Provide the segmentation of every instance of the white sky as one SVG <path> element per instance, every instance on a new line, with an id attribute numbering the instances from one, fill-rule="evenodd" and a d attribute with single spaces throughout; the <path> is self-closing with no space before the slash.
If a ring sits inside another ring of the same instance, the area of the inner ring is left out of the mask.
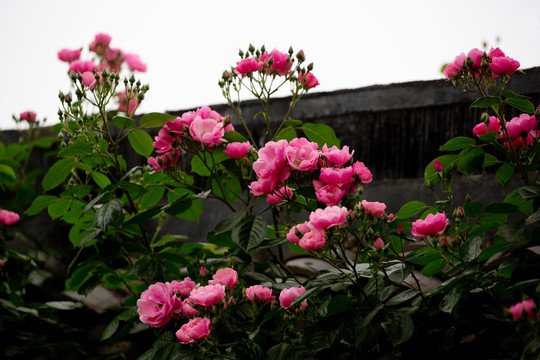
<path id="1" fill-rule="evenodd" d="M 467 0 L 441 1 L 430 0 L 330 1 L 309 0 L 239 1 L 184 1 L 94 0 L 88 1 L 64 0 L 0 0 L 0 130 L 17 128 L 10 115 L 33 109 L 40 118 L 47 117 L 49 125 L 57 123 L 58 90 L 70 90 L 66 64 L 57 60 L 57 52 L 63 48 L 87 48 L 96 33 L 103 32 L 112 36 L 111 46 L 139 55 L 148 66 L 148 72 L 139 78 L 151 87 L 139 112 L 177 110 L 225 102 L 217 83 L 223 71 L 238 61 L 238 50 L 247 48 L 251 44 L 285 52 L 292 45 L 295 51 L 303 49 L 309 62 L 314 62 L 314 73 L 322 84 L 314 91 L 329 91 L 406 81 L 441 79 L 440 67 L 460 53 L 483 45 L 499 45 L 507 55 L 521 62 L 521 68 L 540 66 L 540 0 Z"/>

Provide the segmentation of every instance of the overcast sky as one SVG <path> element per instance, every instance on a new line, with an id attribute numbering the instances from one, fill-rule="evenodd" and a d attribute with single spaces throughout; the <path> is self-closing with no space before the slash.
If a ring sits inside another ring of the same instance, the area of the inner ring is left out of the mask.
<path id="1" fill-rule="evenodd" d="M 0 90 L 0 129 L 16 128 L 10 115 L 33 109 L 51 125 L 57 122 L 58 90 L 70 90 L 66 64 L 57 60 L 57 52 L 63 48 L 87 48 L 96 33 L 103 32 L 112 36 L 111 46 L 139 55 L 149 68 L 140 80 L 151 85 L 140 112 L 178 110 L 224 102 L 217 83 L 223 71 L 238 61 L 238 50 L 247 48 L 249 44 L 285 51 L 291 46 L 296 50 L 304 49 L 308 62 L 314 62 L 314 72 L 321 85 L 314 91 L 328 91 L 407 81 L 441 79 L 440 67 L 460 53 L 487 44 L 501 47 L 507 55 L 521 62 L 521 68 L 540 66 L 540 0 L 534 0 L 467 0 L 441 1 L 430 0 L 360 1 L 277 0 L 264 2 L 252 1 L 169 1 L 107 0 L 77 1 L 73 0 L 8 0 L 0 2 L 1 85 Z"/>

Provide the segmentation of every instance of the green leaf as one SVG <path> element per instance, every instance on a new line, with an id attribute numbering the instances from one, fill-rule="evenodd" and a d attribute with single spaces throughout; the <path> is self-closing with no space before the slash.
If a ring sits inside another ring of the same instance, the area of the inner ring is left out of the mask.
<path id="1" fill-rule="evenodd" d="M 462 288 L 458 285 L 458 286 L 454 287 L 451 291 L 444 296 L 440 303 L 439 307 L 441 311 L 451 314 L 455 306 L 459 301 L 461 297 L 462 292 Z"/>
<path id="2" fill-rule="evenodd" d="M 107 176 L 102 173 L 98 172 L 94 172 L 93 174 L 92 172 L 92 178 L 97 185 L 102 189 L 111 184 L 111 182 Z"/>
<path id="3" fill-rule="evenodd" d="M 328 309 L 328 314 L 332 314 L 342 312 L 346 312 L 352 309 L 351 302 L 352 302 L 350 297 L 346 295 L 342 294 L 338 294 L 338 295 L 332 297 L 332 298 L 328 304 L 327 311 Z"/>
<path id="4" fill-rule="evenodd" d="M 127 130 L 135 128 L 135 121 L 132 119 L 127 117 L 121 116 L 117 116 L 113 117 L 112 122 L 117 128 L 122 129 L 127 129 Z"/>
<path id="5" fill-rule="evenodd" d="M 260 216 L 248 216 L 236 227 L 232 230 L 231 237 L 234 243 L 240 248 L 246 252 L 248 252 L 254 249 L 264 240 L 267 224 L 264 218 Z"/>
<path id="6" fill-rule="evenodd" d="M 230 143 L 234 142 L 238 142 L 243 143 L 247 141 L 247 139 L 240 133 L 236 131 L 228 131 L 224 134 L 223 138 L 227 140 Z"/>
<path id="7" fill-rule="evenodd" d="M 437 183 L 440 179 L 437 173 L 434 168 L 434 161 L 436 160 L 442 163 L 445 169 L 448 169 L 452 167 L 454 162 L 458 158 L 458 154 L 447 154 L 436 158 L 427 165 L 425 170 L 424 177 L 425 181 L 430 180 Z"/>
<path id="8" fill-rule="evenodd" d="M 237 176 L 233 174 L 230 174 L 230 177 L 220 177 L 219 181 L 213 177 L 211 182 L 212 186 L 212 190 L 215 196 L 222 199 L 226 199 L 229 204 L 235 204 L 240 197 L 242 193 L 242 189 L 241 184 Z"/>
<path id="9" fill-rule="evenodd" d="M 494 156 L 488 153 L 485 153 L 484 163 L 483 163 L 482 167 L 489 167 L 497 164 L 498 163 L 498 159 Z"/>
<path id="10" fill-rule="evenodd" d="M 123 220 L 122 205 L 122 201 L 118 199 L 113 199 L 108 202 L 103 204 L 97 211 L 94 218 L 93 225 L 94 227 L 103 231 L 103 232 L 107 231 L 108 227 L 111 225 L 116 225 L 122 222 Z"/>
<path id="11" fill-rule="evenodd" d="M 528 99 L 528 97 L 520 95 L 512 91 L 507 89 L 503 89 L 501 93 L 504 97 L 509 98 L 519 98 Z"/>
<path id="12" fill-rule="evenodd" d="M 150 135 L 145 131 L 140 129 L 136 129 L 129 133 L 128 139 L 134 151 L 140 155 L 146 157 L 150 156 L 153 150 L 153 141 Z"/>
<path id="13" fill-rule="evenodd" d="M 297 137 L 297 133 L 295 129 L 290 127 L 285 127 L 287 128 L 282 128 L 279 133 L 275 136 L 275 141 L 281 140 L 283 139 L 289 141 Z"/>
<path id="14" fill-rule="evenodd" d="M 467 176 L 469 176 L 480 171 L 484 165 L 485 154 L 482 148 L 475 148 L 466 153 L 462 158 L 457 161 L 458 170 L 465 174 Z"/>
<path id="15" fill-rule="evenodd" d="M 534 104 L 529 100 L 522 98 L 509 98 L 505 100 L 505 103 L 519 110 L 527 113 L 530 114 L 534 113 L 536 109 L 535 108 Z"/>
<path id="16" fill-rule="evenodd" d="M 283 125 L 286 127 L 297 127 L 302 126 L 303 122 L 300 120 L 298 120 L 290 118 L 288 120 L 284 121 Z"/>
<path id="17" fill-rule="evenodd" d="M 335 146 L 340 147 L 340 143 L 338 139 L 335 134 L 334 130 L 328 125 L 324 124 L 305 123 L 303 126 L 303 130 L 306 136 L 309 140 L 318 144 L 320 149 L 325 144 L 329 147 Z"/>
<path id="18" fill-rule="evenodd" d="M 47 191 L 55 188 L 64 182 L 64 180 L 68 177 L 72 170 L 75 165 L 75 159 L 61 159 L 51 166 L 51 167 L 46 174 L 42 182 L 43 190 Z"/>
<path id="19" fill-rule="evenodd" d="M 395 346 L 405 342 L 412 336 L 414 329 L 414 325 L 413 321 L 409 315 L 405 313 L 401 312 L 390 312 L 385 318 L 381 325 L 388 336 L 393 345 Z"/>
<path id="20" fill-rule="evenodd" d="M 419 201 L 410 201 L 402 206 L 398 212 L 395 215 L 397 218 L 406 219 L 411 217 L 415 215 L 426 208 L 428 206 L 424 203 Z"/>
<path id="21" fill-rule="evenodd" d="M 149 186 L 146 190 L 146 191 L 142 196 L 140 202 L 141 207 L 146 208 L 152 207 L 153 206 L 157 204 L 162 198 L 165 191 L 165 187 L 163 186 Z"/>
<path id="22" fill-rule="evenodd" d="M 415 297 L 419 294 L 419 291 L 418 291 L 414 289 L 408 289 L 398 294 L 389 300 L 385 305 L 388 306 L 395 306 L 407 301 Z"/>
<path id="23" fill-rule="evenodd" d="M 483 135 L 479 136 L 479 140 L 480 140 L 484 142 L 489 143 L 495 140 L 499 132 L 493 131 L 490 132 Z"/>
<path id="24" fill-rule="evenodd" d="M 538 197 L 540 197 L 540 186 L 527 186 L 520 188 L 519 193 L 522 197 L 522 198 L 526 200 L 531 199 Z"/>
<path id="25" fill-rule="evenodd" d="M 158 127 L 162 126 L 168 122 L 173 120 L 177 117 L 176 116 L 168 114 L 153 112 L 154 113 L 149 113 L 142 116 L 139 123 L 141 127 L 146 128 Z"/>
<path id="26" fill-rule="evenodd" d="M 59 198 L 55 196 L 49 195 L 40 195 L 33 201 L 31 205 L 25 212 L 27 215 L 32 216 L 37 214 L 50 205 L 56 202 Z"/>
<path id="27" fill-rule="evenodd" d="M 461 248 L 465 250 L 465 254 L 464 259 L 466 261 L 472 261 L 476 259 L 480 254 L 482 251 L 481 245 L 482 247 L 483 238 L 482 236 L 478 236 L 468 240 L 466 244 L 466 246 L 467 247 Z"/>
<path id="28" fill-rule="evenodd" d="M 17 178 L 16 174 L 12 167 L 4 164 L 0 164 L 0 180 L 2 180 L 2 178 L 6 178 L 6 181 L 15 181 Z"/>
<path id="29" fill-rule="evenodd" d="M 493 203 L 487 206 L 485 210 L 487 212 L 499 214 L 509 214 L 518 211 L 518 207 L 516 205 L 508 203 Z"/>
<path id="30" fill-rule="evenodd" d="M 60 310 L 72 310 L 77 309 L 83 307 L 83 304 L 79 302 L 67 301 L 49 301 L 44 304 L 44 306 Z"/>
<path id="31" fill-rule="evenodd" d="M 471 218 L 475 218 L 480 216 L 482 212 L 483 206 L 484 205 L 480 202 L 471 202 L 463 205 L 463 209 L 466 217 Z"/>
<path id="32" fill-rule="evenodd" d="M 60 198 L 59 200 L 49 205 L 48 209 L 48 213 L 51 218 L 54 219 L 64 216 L 68 211 L 71 205 L 71 198 Z"/>
<path id="33" fill-rule="evenodd" d="M 509 163 L 504 163 L 497 171 L 496 175 L 496 179 L 498 180 L 501 185 L 505 185 L 506 183 L 510 178 L 513 174 L 515 170 L 513 165 Z"/>
<path id="34" fill-rule="evenodd" d="M 68 146 L 64 149 L 58 153 L 58 157 L 71 157 L 91 154 L 92 150 L 92 149 L 91 145 L 87 142 L 77 142 Z"/>
<path id="35" fill-rule="evenodd" d="M 194 155 L 191 161 L 191 171 L 198 174 L 202 176 L 210 176 L 210 169 L 215 168 L 215 165 L 230 159 L 226 154 L 224 154 L 222 149 L 216 149 L 216 151 L 211 154 L 207 152 L 199 152 L 198 154 Z"/>
<path id="36" fill-rule="evenodd" d="M 475 146 L 477 142 L 473 139 L 469 137 L 456 137 L 449 140 L 443 145 L 438 148 L 442 151 L 453 151 L 460 150 L 465 148 Z"/>
<path id="37" fill-rule="evenodd" d="M 475 100 L 470 106 L 470 108 L 479 108 L 496 107 L 503 101 L 502 98 L 498 97 L 490 96 L 485 96 L 487 97 L 482 97 Z"/>
<path id="38" fill-rule="evenodd" d="M 116 317 L 112 319 L 104 330 L 101 337 L 100 341 L 103 341 L 110 338 L 117 330 L 119 326 L 120 320 Z"/>
<path id="39" fill-rule="evenodd" d="M 248 207 L 244 207 L 240 211 L 234 212 L 230 214 L 217 224 L 214 231 L 216 235 L 233 229 L 246 216 L 249 209 Z"/>
<path id="40" fill-rule="evenodd" d="M 44 136 L 35 140 L 34 145 L 35 143 L 35 146 L 40 148 L 47 149 L 51 148 L 54 143 L 58 142 L 58 138 L 50 136 Z"/>
<path id="41" fill-rule="evenodd" d="M 288 359 L 288 355 L 292 348 L 292 344 L 283 343 L 278 344 L 272 347 L 266 352 L 266 356 L 264 358 L 267 360 L 286 360 Z"/>
<path id="42" fill-rule="evenodd" d="M 438 273 L 445 267 L 446 263 L 447 262 L 443 259 L 438 259 L 440 260 L 436 260 L 429 263 L 422 269 L 421 273 L 425 276 L 430 277 Z"/>

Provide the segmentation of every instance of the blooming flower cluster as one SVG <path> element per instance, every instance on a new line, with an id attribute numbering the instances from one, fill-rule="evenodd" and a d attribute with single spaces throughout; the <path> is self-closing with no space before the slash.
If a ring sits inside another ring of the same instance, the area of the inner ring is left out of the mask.
<path id="1" fill-rule="evenodd" d="M 509 308 L 509 311 L 512 316 L 514 322 L 519 319 L 528 318 L 539 318 L 540 314 L 537 312 L 537 308 L 535 302 L 531 299 L 527 300 L 523 300 L 522 302 L 517 303 Z"/>
<path id="2" fill-rule="evenodd" d="M 508 137 L 502 127 L 500 121 L 497 117 L 491 116 L 488 121 L 477 124 L 473 129 L 473 133 L 479 137 L 488 133 L 494 132 L 498 132 L 498 136 L 504 141 L 504 145 L 509 149 L 509 142 L 507 139 L 509 138 L 513 148 L 528 147 L 538 136 L 538 131 L 535 130 L 538 124 L 536 117 L 526 114 L 522 114 L 518 117 L 515 117 L 506 123 L 506 129 Z"/>
<path id="3" fill-rule="evenodd" d="M 206 285 L 197 284 L 187 276 L 182 281 L 160 282 L 151 285 L 141 295 L 137 302 L 138 312 L 140 321 L 156 328 L 162 327 L 172 319 L 177 320 L 183 317 L 189 319 L 176 333 L 177 338 L 184 344 L 189 344 L 207 337 L 211 334 L 212 315 L 221 310 L 226 310 L 230 303 L 237 303 L 232 295 L 227 295 L 236 285 L 238 281 L 238 273 L 233 269 L 229 267 L 218 269 Z M 306 291 L 303 286 L 283 289 L 279 296 L 280 306 L 289 311 L 299 312 L 307 308 L 307 300 L 302 301 L 300 305 L 296 307 L 291 306 L 294 300 Z M 254 285 L 244 290 L 246 298 L 251 302 L 262 304 L 275 302 L 275 298 L 272 294 L 272 289 L 258 285 Z M 203 313 L 210 317 L 202 316 Z"/>
<path id="4" fill-rule="evenodd" d="M 163 155 L 148 158 L 148 164 L 152 166 L 154 171 L 161 171 L 173 166 L 178 162 L 179 158 L 184 151 L 188 151 L 188 147 L 194 143 L 200 147 L 210 151 L 217 146 L 227 142 L 224 137 L 226 131 L 235 130 L 228 120 L 215 111 L 206 106 L 185 113 L 171 121 L 167 122 L 159 131 L 153 142 L 156 152 Z M 225 153 L 232 158 L 240 158 L 245 157 L 252 145 L 248 143 L 232 143 L 228 144 Z"/>
<path id="5" fill-rule="evenodd" d="M 444 70 L 444 75 L 449 79 L 470 76 L 490 79 L 504 74 L 509 75 L 514 74 L 521 64 L 518 61 L 506 56 L 501 49 L 492 47 L 489 52 L 485 52 L 476 48 L 470 50 L 467 54 L 463 53 L 457 56 L 454 61 L 446 66 Z"/>

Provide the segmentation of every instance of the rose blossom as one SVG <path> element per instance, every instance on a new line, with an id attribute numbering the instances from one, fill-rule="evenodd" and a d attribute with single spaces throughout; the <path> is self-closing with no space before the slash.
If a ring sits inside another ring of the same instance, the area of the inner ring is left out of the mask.
<path id="1" fill-rule="evenodd" d="M 174 293 L 180 292 L 180 296 L 185 296 L 190 294 L 190 292 L 198 286 L 194 281 L 189 278 L 191 277 L 186 277 L 185 279 L 179 282 L 175 280 L 171 282 L 171 285 Z"/>
<path id="2" fill-rule="evenodd" d="M 333 146 L 330 148 L 325 144 L 324 144 L 321 151 L 322 156 L 327 160 L 327 166 L 338 166 L 338 167 L 342 166 L 350 160 L 354 153 L 354 149 L 351 153 L 348 146 L 344 146 L 341 150 L 335 146 Z"/>
<path id="3" fill-rule="evenodd" d="M 272 205 L 288 199 L 292 199 L 293 193 L 292 189 L 287 186 L 282 186 L 273 191 L 272 193 L 267 195 L 267 202 Z"/>
<path id="4" fill-rule="evenodd" d="M 119 94 L 118 101 L 118 110 L 124 112 L 128 113 L 128 115 L 132 115 L 135 111 L 139 103 L 137 97 L 133 92 L 131 96 L 128 103 L 127 90 L 128 89 L 125 90 Z"/>
<path id="5" fill-rule="evenodd" d="M 273 302 L 275 300 L 275 296 L 272 296 L 272 289 L 259 285 L 255 285 L 245 289 L 245 293 L 249 300 L 253 302 L 262 303 L 262 302 L 267 303 Z"/>
<path id="6" fill-rule="evenodd" d="M 335 206 L 329 206 L 324 209 L 318 209 L 311 213 L 309 217 L 309 222 L 312 227 L 319 229 L 326 229 L 337 226 L 343 225 L 347 220 L 347 216 L 348 212 L 347 208 L 343 207 Z"/>
<path id="7" fill-rule="evenodd" d="M 0 223 L 1 223 L 6 226 L 9 226 L 14 224 L 20 220 L 20 216 L 17 213 L 2 209 L 1 211 L 0 209 Z"/>
<path id="8" fill-rule="evenodd" d="M 233 159 L 238 159 L 246 157 L 248 152 L 252 147 L 252 146 L 249 141 L 245 141 L 247 142 L 234 142 L 227 144 L 226 150 L 224 150 L 224 153 L 228 156 Z"/>
<path id="9" fill-rule="evenodd" d="M 509 57 L 505 57 L 499 56 L 501 57 L 496 57 L 492 59 L 492 61 L 489 65 L 493 73 L 498 74 L 505 74 L 509 75 L 514 74 L 521 64 L 517 61 Z"/>
<path id="10" fill-rule="evenodd" d="M 436 160 L 434 160 L 434 168 L 436 172 L 442 172 L 444 170 L 444 166 L 440 161 Z"/>
<path id="11" fill-rule="evenodd" d="M 374 243 L 373 247 L 377 250 L 382 248 L 384 247 L 384 243 L 382 239 L 379 237 Z"/>
<path id="12" fill-rule="evenodd" d="M 233 71 L 235 74 L 240 75 L 244 75 L 250 73 L 255 72 L 261 69 L 264 63 L 253 58 L 242 59 L 241 61 L 236 63 L 236 67 Z"/>
<path id="13" fill-rule="evenodd" d="M 258 151 L 258 159 L 253 164 L 253 168 L 258 178 L 258 180 L 251 183 L 249 187 L 252 194 L 256 196 L 264 194 L 271 194 L 277 186 L 285 181 L 290 176 L 290 169 L 287 165 L 287 160 L 285 154 L 285 149 L 288 145 L 287 140 L 280 140 L 277 142 L 271 141 L 265 144 L 265 146 Z"/>
<path id="14" fill-rule="evenodd" d="M 496 57 L 505 57 L 505 55 L 503 51 L 499 48 L 498 47 L 496 48 L 491 47 L 490 52 L 489 50 L 488 56 L 491 60 L 492 59 Z"/>
<path id="15" fill-rule="evenodd" d="M 20 114 L 20 118 L 28 122 L 33 122 L 35 121 L 37 116 L 36 112 L 32 111 L 25 111 Z"/>
<path id="16" fill-rule="evenodd" d="M 200 287 L 191 291 L 189 299 L 196 305 L 200 305 L 205 307 L 209 307 L 218 303 L 224 298 L 225 294 L 225 286 L 221 284 L 214 284 Z"/>
<path id="17" fill-rule="evenodd" d="M 174 149 L 160 156 L 156 157 L 149 157 L 147 161 L 148 165 L 153 167 L 152 171 L 161 171 L 176 165 L 180 157 L 180 153 L 179 149 Z"/>
<path id="18" fill-rule="evenodd" d="M 213 276 L 213 280 L 209 280 L 209 285 L 213 285 L 220 284 L 226 286 L 229 290 L 235 286 L 238 280 L 238 274 L 234 269 L 230 268 L 223 268 L 218 270 Z"/>
<path id="19" fill-rule="evenodd" d="M 181 312 L 182 308 L 182 304 L 173 293 L 172 287 L 170 283 L 163 283 L 159 282 L 149 286 L 141 295 L 140 299 L 137 300 L 138 313 L 140 321 L 154 327 L 160 327 L 166 324 L 171 318 L 173 314 Z"/>
<path id="20" fill-rule="evenodd" d="M 209 336 L 211 332 L 211 322 L 209 318 L 196 318 L 183 325 L 176 333 L 176 337 L 184 344 L 188 344 L 193 343 L 197 340 L 205 338 Z"/>
<path id="21" fill-rule="evenodd" d="M 326 239 L 325 235 L 324 230 L 315 228 L 305 233 L 298 243 L 300 247 L 307 251 L 313 251 L 321 249 L 326 243 Z"/>
<path id="22" fill-rule="evenodd" d="M 81 50 L 80 49 L 76 49 L 72 50 L 64 48 L 57 53 L 58 59 L 64 62 L 71 62 L 79 59 L 80 57 Z"/>
<path id="23" fill-rule="evenodd" d="M 187 298 L 183 300 L 182 305 L 182 309 L 181 311 L 183 316 L 188 317 L 193 317 L 199 315 L 199 311 L 192 307 L 192 306 L 191 302 L 189 298 Z"/>
<path id="24" fill-rule="evenodd" d="M 482 58 L 484 53 L 484 51 L 475 48 L 471 50 L 467 53 L 467 58 L 472 60 L 472 63 L 471 68 L 474 69 L 479 69 L 481 65 Z"/>
<path id="25" fill-rule="evenodd" d="M 446 78 L 450 79 L 455 77 L 462 69 L 461 67 L 456 66 L 456 64 L 452 63 L 450 63 L 444 68 L 443 73 Z"/>
<path id="26" fill-rule="evenodd" d="M 198 115 L 191 123 L 189 127 L 189 132 L 195 141 L 212 146 L 217 145 L 226 141 L 223 137 L 225 132 L 224 124 L 223 122 L 219 122 L 211 118 L 202 118 Z"/>
<path id="27" fill-rule="evenodd" d="M 337 186 L 329 184 L 325 185 L 321 182 L 313 179 L 314 190 L 315 188 L 315 194 L 319 202 L 323 203 L 328 206 L 331 206 L 339 204 L 343 197 L 347 192 Z"/>
<path id="28" fill-rule="evenodd" d="M 82 77 L 81 82 L 82 85 L 88 87 L 91 91 L 95 87 L 97 82 L 95 76 L 93 72 L 87 71 L 80 76 Z"/>
<path id="29" fill-rule="evenodd" d="M 300 71 L 298 74 L 298 79 L 300 83 L 303 86 L 307 89 L 310 89 L 320 85 L 317 78 L 310 72 L 305 75 L 305 77 Z"/>
<path id="30" fill-rule="evenodd" d="M 318 144 L 314 142 L 311 142 L 305 138 L 296 138 L 291 140 L 289 144 L 284 150 L 289 166 L 294 169 L 302 171 L 312 171 L 316 169 L 318 165 L 318 161 L 320 153 L 318 149 Z"/>
<path id="31" fill-rule="evenodd" d="M 260 56 L 259 60 L 267 64 L 269 63 L 270 58 L 272 58 L 272 65 L 269 66 L 268 71 L 270 73 L 276 73 L 281 76 L 286 75 L 289 71 L 292 63 L 289 59 L 289 55 L 281 52 L 277 50 L 274 50 L 270 53 L 265 53 Z"/>
<path id="32" fill-rule="evenodd" d="M 79 73 L 83 73 L 89 71 L 89 72 L 93 72 L 97 67 L 92 60 L 84 61 L 78 61 L 78 60 L 70 63 L 69 70 L 71 72 Z"/>
<path id="33" fill-rule="evenodd" d="M 98 54 L 103 54 L 105 49 L 108 47 L 112 39 L 110 35 L 102 33 L 99 33 L 95 35 L 95 39 L 91 42 L 89 46 L 90 50 L 95 52 Z"/>
<path id="34" fill-rule="evenodd" d="M 425 220 L 419 219 L 413 222 L 412 226 L 411 235 L 418 237 L 424 237 L 428 236 L 439 235 L 443 233 L 449 223 L 444 213 L 438 213 L 434 214 L 428 214 Z"/>
<path id="35" fill-rule="evenodd" d="M 290 309 L 291 305 L 296 298 L 301 295 L 307 290 L 302 286 L 296 287 L 286 288 L 282 290 L 279 296 L 280 306 L 286 309 L 290 312 L 293 309 Z M 307 306 L 307 300 L 304 300 L 296 310 L 298 312 L 304 310 Z"/>
<path id="36" fill-rule="evenodd" d="M 359 204 L 359 208 L 365 208 L 367 214 L 369 214 L 374 217 L 382 217 L 385 213 L 386 206 L 384 203 L 378 202 L 369 202 L 365 200 L 361 200 L 363 201 Z"/>
<path id="37" fill-rule="evenodd" d="M 510 313 L 512 314 L 513 320 L 514 321 L 518 320 L 524 316 L 523 312 L 525 312 L 527 317 L 531 318 L 535 317 L 538 318 L 539 314 L 535 315 L 535 311 L 533 311 L 533 308 L 536 309 L 536 305 L 534 301 L 530 299 L 529 300 L 525 300 L 514 305 L 509 308 Z"/>
<path id="38" fill-rule="evenodd" d="M 125 55 L 125 61 L 130 68 L 130 69 L 134 71 L 145 72 L 147 71 L 147 65 L 141 61 L 139 55 L 133 54 L 129 54 Z"/>
<path id="39" fill-rule="evenodd" d="M 472 130 L 474 134 L 478 136 L 478 137 L 494 131 L 499 131 L 501 127 L 500 122 L 498 118 L 494 116 L 490 116 L 489 119 L 489 124 L 486 125 L 484 122 L 477 124 Z"/>
<path id="40" fill-rule="evenodd" d="M 321 168 L 319 179 L 322 183 L 331 184 L 337 186 L 342 187 L 346 184 L 350 183 L 354 174 L 353 166 L 349 166 L 344 168 L 331 168 L 329 167 Z"/>
<path id="41" fill-rule="evenodd" d="M 372 180 L 372 174 L 370 170 L 365 166 L 363 162 L 355 162 L 353 165 L 354 174 L 356 174 L 359 178 L 362 183 L 366 184 L 371 182 Z"/>
<path id="42" fill-rule="evenodd" d="M 168 132 L 165 126 L 158 131 L 158 135 L 154 139 L 153 146 L 156 150 L 156 152 L 161 153 L 167 152 L 173 149 L 176 142 L 181 143 L 181 136 L 174 136 Z"/>
<path id="43" fill-rule="evenodd" d="M 466 60 L 467 60 L 467 56 L 463 53 L 459 54 L 461 55 L 456 56 L 454 62 L 453 62 L 456 67 L 457 67 L 461 70 L 463 70 L 463 65 Z"/>
<path id="44" fill-rule="evenodd" d="M 299 234 L 303 236 L 304 234 L 310 230 L 307 220 L 306 222 L 299 224 L 296 225 L 291 228 L 286 236 L 288 240 L 296 244 L 298 244 L 300 240 Z"/>
<path id="45" fill-rule="evenodd" d="M 509 135 L 511 139 L 519 138 L 523 133 L 527 133 L 533 130 L 537 125 L 537 121 L 535 116 L 531 116 L 527 114 L 522 114 L 518 117 L 513 117 L 506 125 L 507 130 Z M 501 135 L 504 137 L 504 134 Z"/>

